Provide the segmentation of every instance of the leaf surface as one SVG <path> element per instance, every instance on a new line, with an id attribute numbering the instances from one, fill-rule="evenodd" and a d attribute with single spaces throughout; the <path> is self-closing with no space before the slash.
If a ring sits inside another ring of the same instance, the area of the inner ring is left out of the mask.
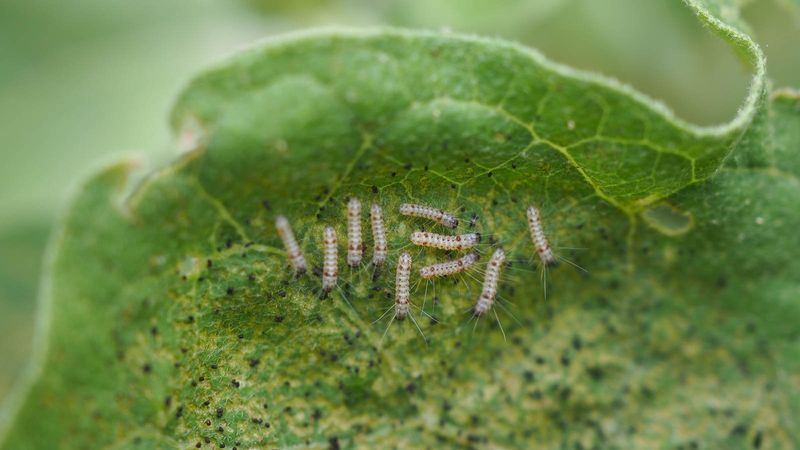
<path id="1" fill-rule="evenodd" d="M 4 438 L 3 448 L 79 448 L 442 447 L 501 446 L 648 448 L 696 444 L 708 448 L 791 447 L 798 408 L 798 248 L 798 97 L 788 90 L 767 95 L 761 52 L 729 15 L 734 2 L 689 2 L 701 20 L 731 43 L 754 69 L 753 85 L 738 116 L 727 125 L 709 130 L 684 123 L 631 89 L 551 63 L 532 51 L 500 41 L 452 35 L 389 30 L 315 33 L 272 42 L 249 51 L 198 77 L 180 96 L 171 119 L 176 132 L 198 147 L 150 176 L 129 194 L 130 163 L 113 166 L 88 181 L 75 199 L 56 242 L 42 320 L 49 325 L 40 360 Z M 468 312 L 481 290 L 480 270 L 453 280 L 414 284 L 411 300 L 437 321 L 414 309 L 416 322 L 377 320 L 393 304 L 394 262 L 402 249 L 412 251 L 415 267 L 454 256 L 407 247 L 409 233 L 430 224 L 398 217 L 398 204 L 411 201 L 432 204 L 458 213 L 461 233 L 472 229 L 484 235 L 482 267 L 494 246 L 505 247 L 513 264 L 504 269 L 495 314 L 475 320 Z M 320 266 L 322 228 L 332 224 L 345 242 L 345 202 L 350 195 L 382 205 L 386 216 L 391 262 L 386 270 L 341 268 L 340 287 L 322 301 L 314 273 L 293 279 L 273 223 L 278 214 L 288 215 L 311 266 Z M 587 272 L 567 263 L 548 271 L 546 299 L 525 221 L 525 206 L 540 205 L 546 233 L 559 254 Z"/>

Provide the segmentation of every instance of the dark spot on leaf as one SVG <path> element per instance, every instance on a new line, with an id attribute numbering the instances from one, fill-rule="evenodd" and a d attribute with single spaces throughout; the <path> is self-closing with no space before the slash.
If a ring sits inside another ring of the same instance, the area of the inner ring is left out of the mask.
<path id="1" fill-rule="evenodd" d="M 525 377 L 526 382 L 532 382 L 535 380 L 535 376 L 533 371 L 528 370 L 523 373 L 524 379 Z"/>
<path id="2" fill-rule="evenodd" d="M 604 372 L 602 368 L 598 367 L 588 367 L 587 371 L 589 375 L 593 380 L 598 381 L 602 379 L 604 375 Z"/>
<path id="3" fill-rule="evenodd" d="M 334 436 L 329 439 L 329 450 L 340 450 L 340 445 L 337 437 Z"/>
<path id="4" fill-rule="evenodd" d="M 577 351 L 581 350 L 582 346 L 582 341 L 580 337 L 576 335 L 577 336 L 574 336 L 572 340 L 572 344 L 573 348 Z"/>
<path id="5" fill-rule="evenodd" d="M 763 434 L 761 430 L 759 430 L 755 435 L 752 442 L 752 445 L 754 449 L 758 449 L 760 448 L 762 444 Z"/>

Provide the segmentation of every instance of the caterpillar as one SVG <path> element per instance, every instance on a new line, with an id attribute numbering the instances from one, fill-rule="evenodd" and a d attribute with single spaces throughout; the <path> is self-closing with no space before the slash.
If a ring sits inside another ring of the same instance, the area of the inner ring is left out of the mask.
<path id="1" fill-rule="evenodd" d="M 275 225 L 279 235 L 282 240 L 287 252 L 291 266 L 298 275 L 305 273 L 307 270 L 307 264 L 304 256 L 295 238 L 294 234 L 286 217 L 280 215 L 276 218 Z"/>
<path id="2" fill-rule="evenodd" d="M 348 239 L 347 262 L 349 266 L 354 267 L 360 264 L 362 257 L 362 244 L 361 221 L 361 203 L 356 197 L 351 197 L 347 205 L 347 235 Z"/>
<path id="3" fill-rule="evenodd" d="M 329 226 L 324 228 L 323 237 L 323 259 L 322 288 L 324 293 L 330 292 L 336 286 L 338 274 L 338 255 L 337 238 L 336 233 L 333 227 Z"/>
<path id="4" fill-rule="evenodd" d="M 556 266 L 558 262 L 552 250 L 544 233 L 542 225 L 539 210 L 534 206 L 532 205 L 527 208 L 527 216 L 530 234 L 536 250 L 544 266 Z"/>
<path id="5" fill-rule="evenodd" d="M 419 217 L 432 220 L 448 228 L 456 228 L 459 222 L 456 217 L 440 209 L 428 206 L 415 204 L 410 204 L 406 203 L 399 206 L 399 211 L 401 215 L 415 217 Z"/>
<path id="6" fill-rule="evenodd" d="M 481 316 L 490 310 L 495 300 L 497 293 L 497 287 L 501 269 L 506 259 L 506 254 L 502 248 L 497 248 L 493 254 L 486 268 L 482 292 L 475 305 L 474 312 L 474 316 Z"/>
<path id="7" fill-rule="evenodd" d="M 446 250 L 463 250 L 471 248 L 478 244 L 481 240 L 481 235 L 478 233 L 470 233 L 459 235 L 444 235 L 421 231 L 416 231 L 411 234 L 410 240 L 414 244 L 420 246 L 429 247 Z"/>
<path id="8" fill-rule="evenodd" d="M 442 277 L 465 271 L 475 263 L 478 259 L 478 255 L 475 253 L 469 253 L 455 260 L 439 263 L 424 267 L 419 270 L 420 276 L 424 279 L 431 279 L 435 277 Z"/>
<path id="9" fill-rule="evenodd" d="M 399 256 L 396 270 L 395 301 L 395 319 L 402 320 L 409 314 L 410 288 L 409 284 L 411 271 L 412 259 L 409 253 L 405 252 Z"/>
<path id="10" fill-rule="evenodd" d="M 387 257 L 388 251 L 383 216 L 381 207 L 376 204 L 372 204 L 370 211 L 370 215 L 372 230 L 374 245 L 372 264 L 377 267 L 383 265 Z"/>

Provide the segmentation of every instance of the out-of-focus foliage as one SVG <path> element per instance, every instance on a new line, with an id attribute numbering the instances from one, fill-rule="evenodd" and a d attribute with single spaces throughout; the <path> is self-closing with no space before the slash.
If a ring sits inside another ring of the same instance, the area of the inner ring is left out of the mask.
<path id="1" fill-rule="evenodd" d="M 7 0 L 0 2 L 0 131 L 3 141 L 0 152 L 0 268 L 0 329 L 5 334 L 0 345 L 0 398 L 2 398 L 29 354 L 36 291 L 45 241 L 57 211 L 78 179 L 110 154 L 135 153 L 153 161 L 168 159 L 173 153 L 166 144 L 171 140 L 165 120 L 172 97 L 191 74 L 243 42 L 248 42 L 271 29 L 263 20 L 250 20 L 247 13 L 228 5 L 223 7 L 191 0 L 116 2 L 100 0 L 67 1 L 49 0 Z"/>
<path id="2" fill-rule="evenodd" d="M 22 222 L 0 229 L 0 329 L 2 333 L 0 345 L 0 397 L 7 391 L 21 364 L 27 358 L 33 332 L 33 312 L 39 275 L 41 252 L 49 235 L 49 225 L 44 221 L 34 221 L 30 223 Z"/>

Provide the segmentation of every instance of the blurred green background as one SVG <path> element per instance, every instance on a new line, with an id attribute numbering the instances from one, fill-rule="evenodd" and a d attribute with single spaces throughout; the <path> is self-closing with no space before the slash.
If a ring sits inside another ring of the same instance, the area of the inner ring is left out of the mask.
<path id="1" fill-rule="evenodd" d="M 0 399 L 7 393 L 30 352 L 38 282 L 45 246 L 55 220 L 77 182 L 105 160 L 134 155 L 150 166 L 164 163 L 176 154 L 165 120 L 173 98 L 194 73 L 258 39 L 289 31 L 327 25 L 367 26 L 384 24 L 407 27 L 461 31 L 512 39 L 537 48 L 555 61 L 612 76 L 663 102 L 684 119 L 700 124 L 718 124 L 732 117 L 743 97 L 750 76 L 729 49 L 703 28 L 679 0 L 307 0 L 229 0 L 223 1 L 189 0 L 123 2 L 103 0 L 0 0 L 0 170 Z M 748 2 L 743 13 L 768 56 L 769 72 L 775 86 L 800 86 L 800 58 L 796 57 L 800 34 L 800 15 L 791 5 L 794 0 L 761 0 Z"/>

